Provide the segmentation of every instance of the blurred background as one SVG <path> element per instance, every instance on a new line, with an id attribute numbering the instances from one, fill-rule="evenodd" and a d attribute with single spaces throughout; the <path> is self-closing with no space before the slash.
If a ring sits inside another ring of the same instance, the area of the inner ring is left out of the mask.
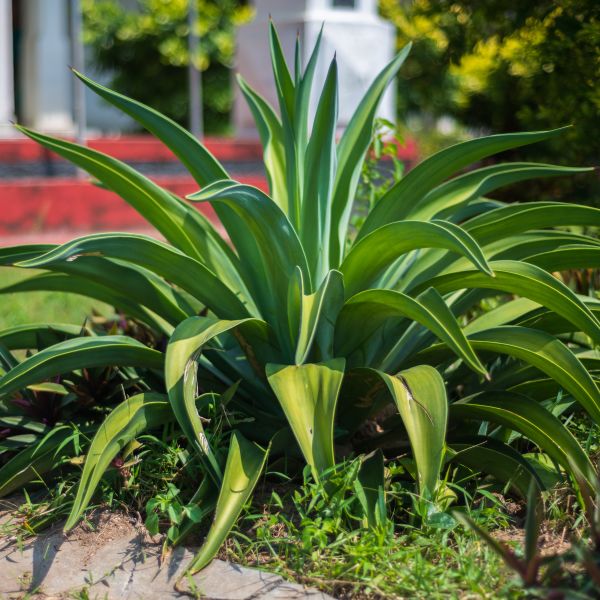
<path id="1" fill-rule="evenodd" d="M 393 89 L 385 96 L 380 112 L 390 135 L 403 141 L 396 148 L 407 169 L 414 161 L 452 143 L 485 133 L 554 128 L 572 124 L 561 138 L 511 154 L 511 158 L 574 165 L 598 165 L 600 154 L 600 4 L 597 0 L 456 0 L 0 0 L 0 239 L 3 245 L 27 239 L 61 241 L 76 232 L 110 229 L 144 230 L 145 225 L 130 208 L 109 192 L 90 186 L 72 167 L 16 134 L 9 122 L 17 121 L 36 129 L 80 141 L 134 165 L 179 195 L 193 191 L 193 184 L 171 154 L 73 78 L 67 67 L 73 65 L 94 79 L 154 107 L 195 132 L 236 177 L 262 186 L 261 153 L 249 114 L 236 93 L 235 72 L 239 72 L 266 97 L 273 100 L 268 54 L 267 23 L 270 14 L 278 25 L 284 48 L 291 60 L 295 38 L 299 34 L 306 54 L 323 24 L 326 60 L 337 50 L 340 67 L 340 124 L 342 128 L 365 89 L 396 50 L 412 39 L 414 47 Z M 547 180 L 534 185 L 502 191 L 502 200 L 562 199 L 600 205 L 600 184 L 597 174 Z M 324 77 L 325 59 L 318 76 Z"/>

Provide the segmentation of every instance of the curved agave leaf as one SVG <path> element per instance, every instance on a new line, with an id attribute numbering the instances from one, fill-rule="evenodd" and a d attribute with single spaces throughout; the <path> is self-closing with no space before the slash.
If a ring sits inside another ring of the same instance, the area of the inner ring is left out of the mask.
<path id="1" fill-rule="evenodd" d="M 331 214 L 331 199 L 337 163 L 335 138 L 337 125 L 338 102 L 337 63 L 335 57 L 328 71 L 317 107 L 311 134 L 305 156 L 305 172 L 303 184 L 299 236 L 306 254 L 307 262 L 316 287 L 320 285 L 330 266 L 329 250 L 332 227 Z"/>
<path id="2" fill-rule="evenodd" d="M 75 259 L 82 255 L 100 255 L 123 260 L 142 266 L 172 282 L 191 294 L 217 314 L 225 316 L 248 316 L 248 311 L 242 302 L 215 274 L 202 264 L 164 243 L 144 235 L 123 233 L 116 234 L 106 233 L 85 236 L 62 245 L 39 257 L 16 263 L 17 267 L 46 268 L 51 265 Z"/>
<path id="3" fill-rule="evenodd" d="M 506 150 L 547 139 L 562 133 L 565 128 L 555 130 L 523 133 L 498 134 L 466 141 L 441 150 L 419 164 L 390 189 L 378 202 L 365 221 L 359 233 L 359 240 L 376 229 L 389 223 L 403 220 L 408 215 L 411 208 L 436 186 L 460 170 L 479 160 Z"/>
<path id="4" fill-rule="evenodd" d="M 389 375 L 381 371 L 376 371 L 387 387 L 397 406 L 409 438 L 417 469 L 419 492 L 425 496 L 434 494 L 438 485 L 444 453 L 448 414 L 448 404 L 444 382 L 440 374 L 431 366 L 423 365 L 399 372 L 396 376 Z"/>
<path id="5" fill-rule="evenodd" d="M 238 74 L 237 79 L 239 86 L 252 113 L 263 147 L 263 158 L 271 197 L 285 214 L 289 214 L 289 207 L 286 180 L 285 151 L 283 144 L 283 134 L 281 122 L 273 109 L 267 101 L 248 85 L 249 84 Z"/>
<path id="6" fill-rule="evenodd" d="M 70 339 L 44 349 L 26 359 L 0 378 L 0 394 L 8 394 L 49 378 L 83 368 L 102 367 L 111 365 L 141 367 L 152 369 L 162 369 L 164 357 L 162 353 L 147 347 L 128 336 L 108 335 L 109 336 Z"/>
<path id="7" fill-rule="evenodd" d="M 456 209 L 460 206 L 504 186 L 534 178 L 576 174 L 593 170 L 589 168 L 575 168 L 535 163 L 513 163 L 502 163 L 474 170 L 443 183 L 429 193 L 413 207 L 409 208 L 406 217 L 412 219 L 427 220 L 432 218 L 442 211 L 450 209 Z"/>
<path id="8" fill-rule="evenodd" d="M 51 150 L 87 171 L 126 201 L 143 216 L 175 246 L 198 260 L 203 261 L 203 257 L 198 248 L 198 240 L 205 238 L 205 231 L 191 215 L 193 209 L 177 200 L 168 192 L 124 163 L 95 150 L 38 133 L 18 125 L 18 130 L 43 146 Z"/>
<path id="9" fill-rule="evenodd" d="M 258 328 L 267 327 L 264 323 L 255 319 L 245 319 L 234 321 L 223 321 L 207 317 L 190 317 L 181 323 L 175 330 L 167 346 L 165 362 L 165 382 L 171 407 L 183 432 L 202 458 L 206 462 L 212 477 L 219 482 L 222 476 L 220 466 L 209 444 L 196 407 L 198 365 L 196 360 L 205 345 L 217 336 L 242 325 L 251 323 Z"/>
<path id="10" fill-rule="evenodd" d="M 207 201 L 213 204 L 224 203 L 233 210 L 245 225 L 241 228 L 227 231 L 239 254 L 242 274 L 247 287 L 251 292 L 262 317 L 270 322 L 276 332 L 281 345 L 291 351 L 292 342 L 289 338 L 286 325 L 287 320 L 286 309 L 289 278 L 293 277 L 297 266 L 301 268 L 308 288 L 312 289 L 310 277 L 305 255 L 297 235 L 286 216 L 277 205 L 257 188 L 223 180 L 187 197 L 193 201 Z M 239 311 L 234 317 L 240 317 Z"/>
<path id="11" fill-rule="evenodd" d="M 482 288 L 516 294 L 537 302 L 567 319 L 600 344 L 600 323 L 585 304 L 566 286 L 537 266 L 517 261 L 491 261 L 490 265 L 495 274 L 494 279 L 474 270 L 456 272 L 436 277 L 418 286 L 416 290 L 431 286 L 436 288 L 441 294 L 461 289 Z"/>
<path id="12" fill-rule="evenodd" d="M 473 419 L 490 421 L 520 432 L 539 447 L 568 472 L 575 466 L 583 472 L 590 472 L 593 466 L 589 458 L 570 431 L 553 415 L 539 404 L 524 395 L 503 391 L 475 394 L 450 405 L 450 419 Z"/>
<path id="13" fill-rule="evenodd" d="M 543 481 L 532 467 L 522 455 L 509 445 L 489 437 L 475 437 L 470 439 L 462 439 L 448 442 L 447 461 L 461 464 L 475 471 L 489 474 L 502 483 L 508 484 L 519 493 L 525 499 L 533 478 L 540 489 L 545 489 Z M 449 415 L 452 419 L 452 406 Z"/>
<path id="14" fill-rule="evenodd" d="M 371 286 L 389 265 L 404 253 L 421 248 L 444 248 L 465 256 L 477 268 L 489 275 L 493 274 L 481 249 L 472 237 L 456 225 L 442 221 L 425 222 L 413 221 L 404 221 L 383 226 L 365 237 L 352 247 L 340 269 L 344 275 L 344 279 L 348 297 Z"/>
<path id="15" fill-rule="evenodd" d="M 316 479 L 322 472 L 335 465 L 333 438 L 336 405 L 344 374 L 345 361 L 342 357 L 318 364 L 288 365 L 266 364 L 267 379 L 279 401 L 300 448 Z"/>
<path id="16" fill-rule="evenodd" d="M 143 103 L 136 101 L 95 82 L 78 71 L 73 70 L 74 74 L 88 87 L 105 100 L 134 119 L 151 133 L 162 141 L 183 163 L 199 185 L 206 185 L 218 180 L 228 178 L 227 173 L 221 164 L 204 146 L 196 137 L 169 118 Z"/>
<path id="17" fill-rule="evenodd" d="M 91 331 L 85 327 L 68 324 L 39 323 L 35 324 L 22 325 L 5 329 L 0 332 L 0 343 L 9 350 L 30 349 L 42 349 L 70 338 L 78 337 L 84 335 L 92 335 Z"/>
<path id="18" fill-rule="evenodd" d="M 465 335 L 468 335 L 491 328 L 503 325 L 509 324 L 540 308 L 540 304 L 526 298 L 517 298 L 503 303 L 491 310 L 482 314 L 467 324 L 463 329 Z"/>
<path id="19" fill-rule="evenodd" d="M 359 104 L 346 128 L 337 148 L 338 165 L 334 187 L 331 210 L 331 224 L 337 224 L 337 231 L 332 233 L 331 238 L 330 258 L 332 267 L 337 267 L 342 261 L 347 238 L 349 221 L 364 158 L 372 139 L 373 124 L 380 101 L 387 87 L 398 72 L 410 51 L 412 44 L 408 43 L 377 76 Z"/>
<path id="20" fill-rule="evenodd" d="M 533 202 L 525 204 L 513 204 L 498 208 L 475 217 L 463 224 L 464 229 L 468 231 L 480 245 L 484 246 L 490 243 L 506 237 L 508 231 L 511 236 L 524 231 L 559 226 L 572 226 L 576 225 L 589 226 L 600 226 L 600 209 L 581 205 L 552 202 Z"/>
<path id="21" fill-rule="evenodd" d="M 54 428 L 37 443 L 26 448 L 20 452 L 0 468 L 0 497 L 3 497 L 21 488 L 30 481 L 48 472 L 61 463 L 64 454 L 71 456 L 75 453 L 74 446 L 69 452 L 68 447 L 74 436 L 72 427 L 60 426 Z"/>
<path id="22" fill-rule="evenodd" d="M 74 527 L 88 505 L 100 480 L 116 455 L 132 440 L 144 432 L 167 423 L 173 419 L 173 415 L 166 397 L 162 394 L 144 393 L 130 397 L 113 409 L 95 433 L 86 455 L 83 471 L 77 489 L 77 493 L 68 518 L 64 526 L 64 531 L 68 531 Z"/>
<path id="23" fill-rule="evenodd" d="M 264 450 L 257 445 L 247 440 L 239 432 L 233 432 L 222 482 L 216 505 L 216 510 L 213 522 L 201 549 L 187 568 L 185 574 L 191 574 L 196 573 L 210 563 L 226 538 L 257 483 L 266 461 L 270 449 Z"/>
<path id="24" fill-rule="evenodd" d="M 574 269 L 595 269 L 600 267 L 600 248 L 580 245 L 572 245 L 574 246 L 561 247 L 555 250 L 532 255 L 526 258 L 525 261 L 548 271 L 553 272 Z"/>
<path id="25" fill-rule="evenodd" d="M 392 317 L 406 317 L 421 324 L 445 343 L 475 371 L 485 375 L 486 371 L 466 339 L 458 322 L 439 294 L 435 290 L 431 289 L 414 299 L 400 292 L 389 290 L 369 290 L 359 293 L 348 300 L 342 309 L 336 324 L 335 345 L 336 355 L 350 356 L 362 347 L 360 359 L 365 364 L 371 364 L 374 358 L 365 343 L 374 335 L 377 352 L 390 345 L 384 341 L 386 333 L 386 325 Z M 397 339 L 394 330 L 392 343 Z"/>

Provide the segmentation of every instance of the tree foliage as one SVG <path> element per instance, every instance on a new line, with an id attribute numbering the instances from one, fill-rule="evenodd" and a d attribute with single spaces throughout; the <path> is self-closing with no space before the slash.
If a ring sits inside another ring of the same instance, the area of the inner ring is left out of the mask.
<path id="1" fill-rule="evenodd" d="M 415 49 L 408 61 L 400 86 L 399 101 L 401 111 L 425 111 L 437 116 L 450 113 L 468 126 L 499 132 L 524 128 L 551 128 L 572 123 L 573 128 L 558 142 L 527 152 L 526 158 L 547 161 L 562 159 L 579 164 L 597 165 L 600 151 L 600 4 L 595 0 L 526 0 L 519 2 L 504 0 L 450 0 L 402 2 L 398 0 L 380 0 L 382 14 L 397 25 L 399 47 L 409 40 L 415 40 Z M 540 192 L 589 193 L 593 190 L 596 202 L 600 202 L 600 184 L 597 177 L 587 176 L 545 186 L 529 186 L 529 196 L 540 200 Z"/>
<path id="2" fill-rule="evenodd" d="M 91 46 L 94 61 L 100 69 L 113 73 L 112 84 L 124 92 L 152 105 L 181 124 L 187 121 L 188 103 L 187 69 L 190 59 L 187 42 L 189 31 L 187 18 L 188 0 L 139 0 L 133 8 L 115 0 L 83 0 L 85 42 Z M 219 131 L 227 126 L 232 100 L 230 68 L 235 48 L 235 27 L 249 21 L 253 10 L 241 0 L 197 0 L 198 10 L 197 33 L 200 37 L 200 51 L 193 59 L 198 68 L 203 71 L 205 122 L 207 131 Z"/>

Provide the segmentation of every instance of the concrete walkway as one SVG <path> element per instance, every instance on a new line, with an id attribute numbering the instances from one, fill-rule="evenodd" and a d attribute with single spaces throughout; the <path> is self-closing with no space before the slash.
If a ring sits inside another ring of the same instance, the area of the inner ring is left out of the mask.
<path id="1" fill-rule="evenodd" d="M 192 578 L 182 580 L 179 592 L 175 588 L 175 583 L 193 556 L 193 551 L 180 547 L 161 562 L 159 545 L 148 539 L 142 528 L 136 527 L 126 516 L 102 513 L 94 530 L 81 525 L 66 537 L 57 529 L 26 542 L 21 546 L 13 539 L 0 537 L 0 598 L 4 600 L 20 598 L 94 598 L 112 600 L 165 600 L 188 597 L 212 599 L 244 600 L 289 599 L 332 600 L 330 596 L 284 580 L 279 576 L 217 560 Z"/>

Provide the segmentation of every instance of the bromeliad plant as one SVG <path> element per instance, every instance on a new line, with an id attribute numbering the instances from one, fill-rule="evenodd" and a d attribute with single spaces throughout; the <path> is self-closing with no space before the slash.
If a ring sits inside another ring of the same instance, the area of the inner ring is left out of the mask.
<path id="1" fill-rule="evenodd" d="M 268 455 L 303 458 L 317 477 L 336 463 L 336 447 L 358 455 L 380 448 L 410 455 L 404 462 L 422 498 L 434 505 L 449 501 L 442 470 L 449 463 L 485 473 L 525 494 L 533 477 L 541 488 L 576 469 L 590 474 L 590 460 L 560 420 L 562 413 L 583 410 L 600 423 L 600 392 L 594 379 L 600 364 L 593 346 L 600 341 L 600 302 L 574 294 L 552 271 L 600 265 L 600 241 L 555 227 L 569 225 L 600 226 L 600 211 L 586 206 L 545 202 L 505 205 L 485 197 L 495 189 L 535 177 L 562 175 L 586 170 L 551 165 L 501 162 L 462 173 L 469 166 L 497 153 L 559 135 L 562 130 L 495 135 L 460 143 L 427 158 L 391 187 L 376 203 L 353 239 L 349 239 L 349 225 L 363 160 L 370 144 L 378 103 L 410 50 L 407 45 L 373 82 L 338 142 L 337 135 L 337 63 L 331 62 L 311 124 L 309 106 L 319 54 L 319 39 L 303 71 L 298 44 L 293 74 L 286 65 L 275 29 L 270 27 L 271 54 L 279 106 L 278 113 L 240 77 L 239 84 L 253 114 L 262 141 L 269 193 L 231 180 L 222 165 L 188 132 L 152 109 L 76 74 L 88 87 L 138 121 L 176 154 L 202 189 L 185 202 L 121 162 L 96 151 L 19 127 L 24 134 L 77 165 L 140 212 L 166 238 L 166 242 L 133 233 L 104 233 L 85 236 L 60 246 L 32 245 L 1 249 L 2 264 L 45 270 L 2 292 L 60 288 L 111 303 L 150 332 L 145 345 L 132 337 L 59 324 L 32 325 L 1 332 L 0 417 L 4 466 L 0 470 L 0 493 L 5 494 L 52 470 L 75 450 L 72 424 L 92 438 L 66 530 L 76 525 L 113 458 L 137 435 L 175 421 L 197 454 L 206 474 L 191 504 L 199 507 L 194 522 L 215 515 L 204 546 L 189 569 L 201 569 L 214 556 L 262 473 Z M 88 372 L 103 373 L 110 367 L 112 386 L 79 413 L 76 381 Z M 365 510 L 383 497 L 383 460 L 369 459 L 363 470 Z M 27 413 L 39 385 L 52 387 L 58 398 L 51 427 Z M 210 202 L 227 235 L 227 241 L 192 204 Z M 505 294 L 512 299 L 487 312 L 480 312 L 481 301 Z M 17 349 L 27 349 L 31 354 L 18 361 Z M 127 399 L 117 404 L 114 394 L 120 389 Z"/>

